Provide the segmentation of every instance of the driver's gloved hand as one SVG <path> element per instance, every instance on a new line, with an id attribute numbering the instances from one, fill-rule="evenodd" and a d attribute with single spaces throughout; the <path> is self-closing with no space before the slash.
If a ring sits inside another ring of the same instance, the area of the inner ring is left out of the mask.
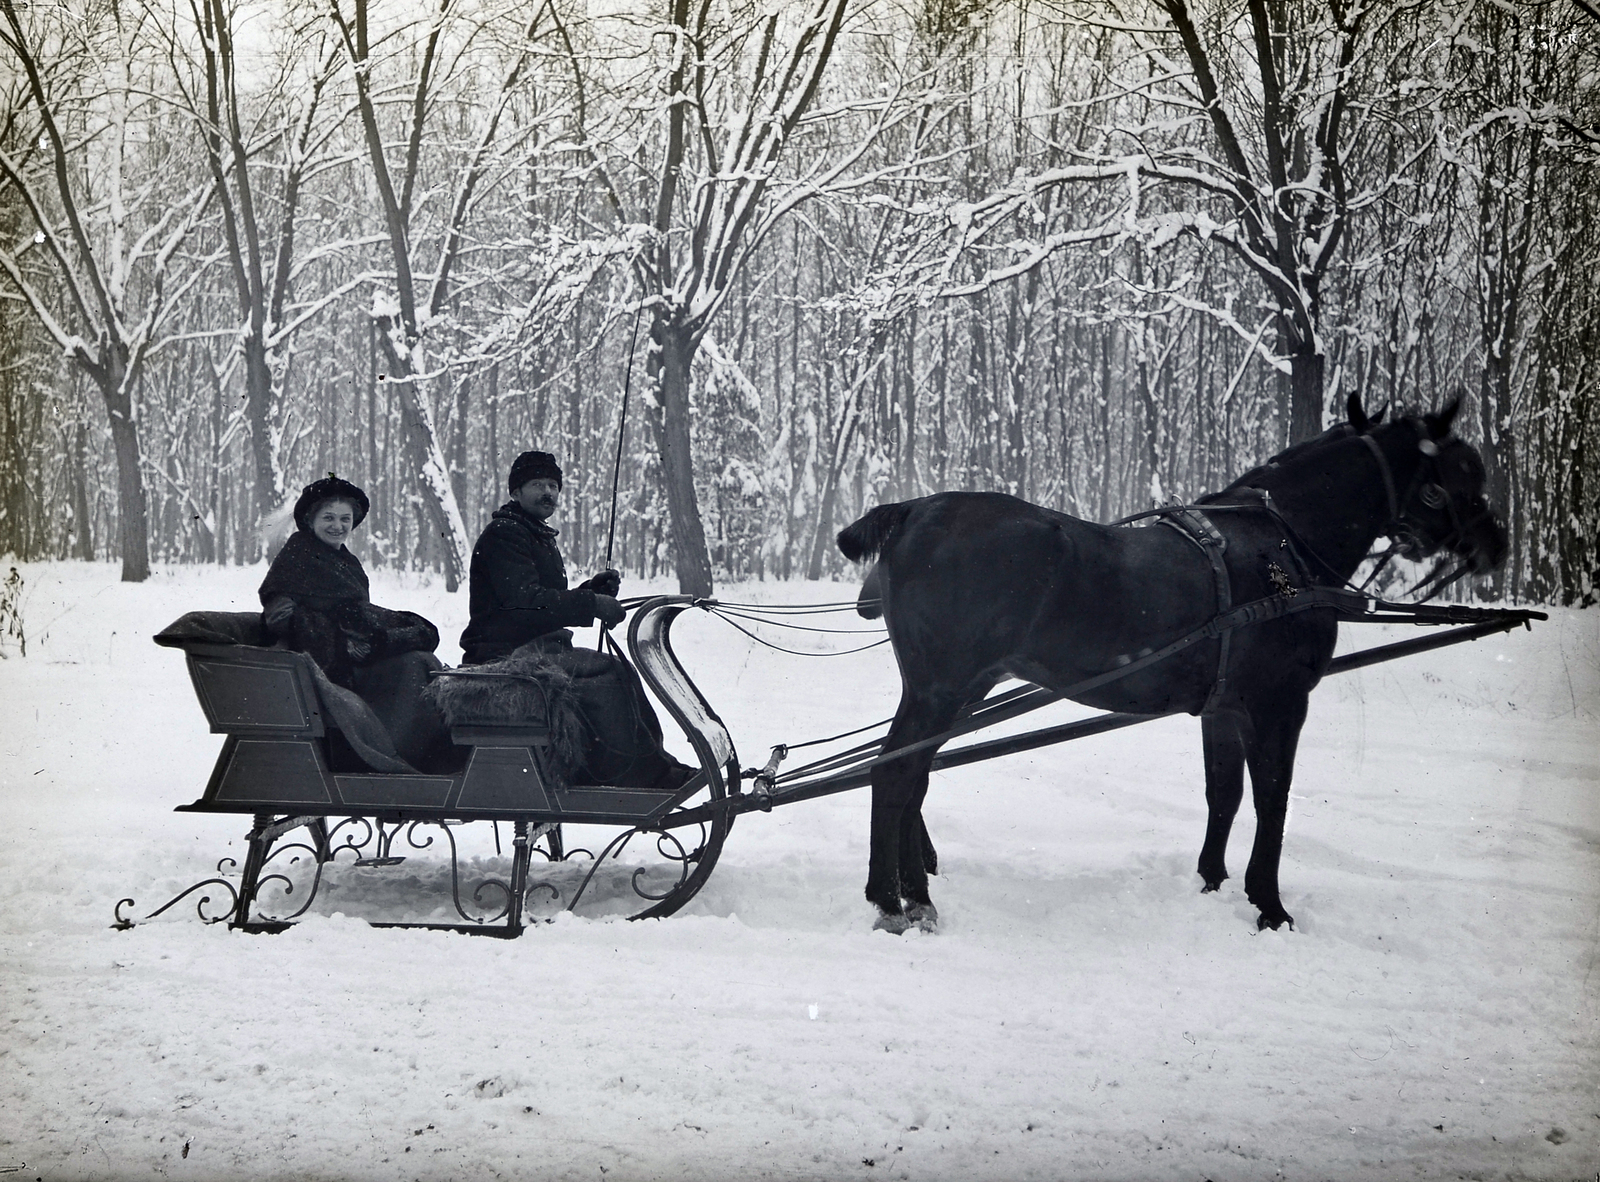
<path id="1" fill-rule="evenodd" d="M 622 622 L 626 617 L 626 612 L 617 599 L 609 595 L 597 593 L 595 597 L 596 605 L 595 609 L 596 615 L 605 628 L 609 629 Z"/>

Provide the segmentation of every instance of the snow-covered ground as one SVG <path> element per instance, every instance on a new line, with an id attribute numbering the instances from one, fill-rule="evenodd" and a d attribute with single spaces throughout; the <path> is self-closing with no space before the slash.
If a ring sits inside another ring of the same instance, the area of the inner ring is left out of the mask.
<path id="1" fill-rule="evenodd" d="M 1193 868 L 1205 823 L 1197 721 L 1179 718 L 935 776 L 925 812 L 940 855 L 941 935 L 874 933 L 865 900 L 867 795 L 848 793 L 738 820 L 709 885 L 675 918 L 629 924 L 614 917 L 603 882 L 594 909 L 533 926 L 518 942 L 370 928 L 360 919 L 439 902 L 431 852 L 389 869 L 340 867 L 305 923 L 281 936 L 251 936 L 201 924 L 189 903 L 130 931 L 111 930 L 113 904 L 131 894 L 140 916 L 241 850 L 247 819 L 173 813 L 200 794 L 222 739 L 207 733 L 179 654 L 148 639 L 186 609 L 252 607 L 261 569 L 161 569 L 145 585 L 122 585 L 110 565 L 25 565 L 28 654 L 0 660 L 0 1171 L 27 1178 L 540 1179 L 1557 1179 L 1600 1178 L 1600 612 L 1555 612 L 1547 625 L 1332 679 L 1318 690 L 1303 737 L 1281 881 L 1296 930 L 1258 934 L 1238 877 L 1205 897 Z M 774 743 L 829 734 L 891 713 L 897 685 L 887 648 L 822 661 L 782 656 L 695 612 L 679 624 L 675 645 L 753 763 Z M 436 620 L 452 663 L 467 603 L 430 582 L 376 574 L 374 599 Z M 854 598 L 854 585 L 722 587 L 724 598 L 798 602 Z M 504 867 L 480 824 L 460 832 L 479 869 Z M 1254 828 L 1247 800 L 1233 839 L 1231 867 L 1240 876 Z M 1382 629 L 1347 630 L 1347 643 L 1378 643 Z"/>

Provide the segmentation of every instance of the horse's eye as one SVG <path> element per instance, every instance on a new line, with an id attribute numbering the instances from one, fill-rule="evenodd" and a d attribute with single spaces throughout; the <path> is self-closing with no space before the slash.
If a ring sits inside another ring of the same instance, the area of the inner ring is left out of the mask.
<path id="1" fill-rule="evenodd" d="M 1425 506 L 1435 510 L 1440 508 L 1446 503 L 1446 492 L 1439 484 L 1430 483 L 1423 486 L 1419 493 L 1420 499 Z"/>

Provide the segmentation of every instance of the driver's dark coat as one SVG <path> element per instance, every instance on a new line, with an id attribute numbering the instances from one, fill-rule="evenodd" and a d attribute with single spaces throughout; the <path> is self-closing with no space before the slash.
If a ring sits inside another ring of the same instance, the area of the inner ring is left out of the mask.
<path id="1" fill-rule="evenodd" d="M 512 500 L 496 510 L 474 547 L 470 565 L 469 600 L 470 622 L 460 638 L 466 663 L 478 663 L 505 655 L 527 641 L 561 628 L 591 626 L 596 616 L 595 592 L 584 588 L 569 589 L 565 568 L 556 541 L 557 533 Z"/>

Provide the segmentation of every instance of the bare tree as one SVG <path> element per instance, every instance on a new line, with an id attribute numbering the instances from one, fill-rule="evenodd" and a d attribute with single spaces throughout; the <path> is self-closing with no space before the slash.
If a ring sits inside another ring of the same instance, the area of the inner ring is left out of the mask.
<path id="1" fill-rule="evenodd" d="M 751 19 L 738 14 L 719 24 L 711 0 L 670 0 L 666 23 L 654 31 L 661 71 L 652 108 L 659 113 L 659 141 L 642 194 L 642 216 L 632 214 L 631 187 L 612 178 L 638 165 L 582 123 L 578 138 L 595 161 L 597 175 L 618 221 L 647 223 L 652 233 L 634 265 L 650 314 L 648 369 L 657 406 L 652 421 L 665 484 L 679 585 L 684 594 L 711 594 L 712 571 L 694 480 L 690 398 L 692 368 L 704 336 L 727 302 L 743 266 L 773 227 L 798 204 L 839 186 L 886 128 L 905 118 L 913 108 L 879 94 L 842 99 L 826 111 L 814 111 L 845 22 L 848 0 L 811 0 L 804 9 L 773 10 Z M 809 117 L 820 124 L 865 111 L 865 126 L 854 124 L 842 147 L 802 157 L 793 146 Z M 793 177 L 783 179 L 780 171 L 786 156 L 804 160 Z M 574 52 L 574 69 L 581 75 L 583 66 Z"/>
<path id="2" fill-rule="evenodd" d="M 37 227 L 20 251 L 0 246 L 0 273 L 55 343 L 94 382 L 107 412 L 118 472 L 118 527 L 124 581 L 141 581 L 149 575 L 149 534 L 135 390 L 165 320 L 203 268 L 177 273 L 174 260 L 212 195 L 211 181 L 186 177 L 181 151 L 158 156 L 159 148 L 175 143 L 159 120 L 160 104 L 151 99 L 141 52 L 146 14 L 113 6 L 86 24 L 50 5 L 20 11 L 15 0 L 0 0 L 0 40 L 20 71 L 19 87 L 7 97 L 7 131 L 0 153 L 0 179 L 15 189 Z"/>
<path id="3" fill-rule="evenodd" d="M 1320 335 L 1323 283 L 1348 224 L 1352 203 L 1345 169 L 1352 133 L 1347 113 L 1361 78 L 1358 66 L 1369 39 L 1370 6 L 1350 0 L 1248 0 L 1243 17 L 1215 7 L 1198 11 L 1186 0 L 1155 0 L 1144 9 L 1165 18 L 1165 26 L 1123 16 L 1115 3 L 1090 16 L 1076 11 L 1053 35 L 1084 38 L 1079 60 L 1086 75 L 1100 78 L 1100 92 L 1070 102 L 1078 111 L 1105 110 L 1105 122 L 1086 138 L 1082 121 L 1070 121 L 1073 143 L 1049 135 L 1055 150 L 1042 162 L 1020 161 L 1006 184 L 974 200 L 947 204 L 937 235 L 944 247 L 908 249 L 896 262 L 905 288 L 955 298 L 1017 279 L 1064 249 L 1131 239 L 1156 249 L 1180 235 L 1223 246 L 1264 286 L 1275 311 L 1278 351 L 1286 377 L 1284 420 L 1290 438 L 1313 434 L 1322 427 L 1325 344 Z M 1043 194 L 1059 186 L 1094 187 L 1104 196 L 1087 217 L 1074 215 L 1082 200 L 1062 202 L 1059 218 L 1043 207 Z M 1020 234 L 998 260 L 990 258 L 975 277 L 963 279 L 959 260 L 995 237 Z M 1254 330 L 1219 308 L 1219 319 L 1250 340 Z M 1120 51 L 1108 54 L 1107 34 L 1114 34 Z M 1029 19 L 1020 9 L 1010 19 Z"/>
<path id="4" fill-rule="evenodd" d="M 1531 495 L 1544 503 L 1554 477 L 1568 467 L 1559 449 L 1545 456 L 1547 469 L 1522 472 L 1516 425 L 1537 417 L 1560 420 L 1573 411 L 1566 398 L 1587 384 L 1555 382 L 1556 404 L 1533 408 L 1527 398 L 1540 385 L 1532 345 L 1548 342 L 1540 320 L 1582 313 L 1586 301 L 1575 300 L 1570 310 L 1540 301 L 1540 289 L 1571 280 L 1558 273 L 1592 235 L 1582 222 L 1548 208 L 1564 200 L 1580 211 L 1590 204 L 1577 194 L 1563 194 L 1576 177 L 1594 177 L 1595 153 L 1584 137 L 1574 138 L 1574 105 L 1582 100 L 1584 67 L 1577 59 L 1578 39 L 1592 28 L 1577 13 L 1544 7 L 1514 8 L 1474 6 L 1462 14 L 1465 36 L 1453 39 L 1453 60 L 1437 96 L 1441 136 L 1462 183 L 1462 213 L 1472 272 L 1460 276 L 1475 311 L 1479 360 L 1478 423 L 1490 502 L 1511 511 L 1512 556 L 1507 568 L 1496 575 L 1496 590 L 1504 594 L 1527 578 L 1539 544 L 1527 535 L 1533 512 L 1564 514 L 1561 506 L 1519 504 Z M 1583 427 L 1535 420 L 1530 430 L 1581 437 Z"/>
<path id="5" fill-rule="evenodd" d="M 419 281 L 413 216 L 419 181 L 424 133 L 442 62 L 446 30 L 455 15 L 456 0 L 440 0 L 426 31 L 409 99 L 404 138 L 404 153 L 397 186 L 380 124 L 368 0 L 353 0 L 350 16 L 338 2 L 329 8 L 354 79 L 357 107 L 373 181 L 382 208 L 393 272 L 393 291 L 379 295 L 373 305 L 379 343 L 388 366 L 387 378 L 399 393 L 406 422 L 404 440 L 442 547 L 447 589 L 455 591 L 466 574 L 470 545 L 424 385 L 432 376 L 424 337 L 431 322 L 440 316 L 450 289 L 452 271 L 461 254 L 465 224 L 490 163 L 502 113 L 517 87 L 544 5 L 537 8 L 481 126 L 481 132 L 455 180 L 430 282 Z"/>
<path id="6" fill-rule="evenodd" d="M 338 59 L 339 46 L 308 32 L 282 51 L 282 69 L 260 91 L 249 95 L 254 114 L 242 104 L 234 30 L 238 8 L 225 0 L 190 0 L 190 13 L 199 36 L 199 85 L 192 88 L 177 27 L 168 46 L 175 84 L 199 130 L 217 196 L 227 265 L 240 310 L 235 342 L 244 377 L 243 415 L 251 448 L 255 517 L 260 520 L 284 501 L 287 491 L 280 444 L 286 347 L 296 329 L 363 282 L 364 277 L 322 293 L 305 307 L 288 307 L 298 245 L 298 223 L 306 180 L 320 165 L 319 151 L 336 124 L 320 118 L 324 99 Z M 260 176 L 270 160 L 279 178 L 275 186 L 264 185 Z"/>

